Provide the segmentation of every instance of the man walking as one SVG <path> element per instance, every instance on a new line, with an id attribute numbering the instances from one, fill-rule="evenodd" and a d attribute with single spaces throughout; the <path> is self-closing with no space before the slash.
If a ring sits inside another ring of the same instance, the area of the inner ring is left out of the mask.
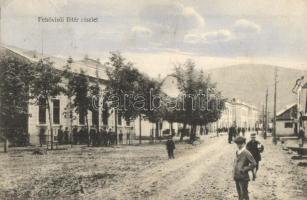
<path id="1" fill-rule="evenodd" d="M 246 148 L 252 155 L 254 158 L 256 162 L 256 166 L 254 170 L 252 170 L 253 178 L 254 181 L 256 179 L 256 175 L 259 168 L 259 163 L 261 160 L 261 153 L 263 152 L 264 148 L 262 144 L 258 141 L 256 139 L 256 135 L 257 134 L 253 133 L 251 135 L 251 140 L 247 143 Z"/>
<path id="2" fill-rule="evenodd" d="M 230 145 L 234 136 L 235 138 L 237 133 L 236 132 L 236 127 L 234 125 L 230 127 L 228 133 L 228 142 Z"/>
<path id="3" fill-rule="evenodd" d="M 299 132 L 298 135 L 299 142 L 299 146 L 301 149 L 304 145 L 305 135 L 305 131 L 303 127 L 301 127 Z"/>
<path id="4" fill-rule="evenodd" d="M 234 142 L 237 144 L 238 150 L 236 153 L 236 157 L 234 163 L 234 171 L 233 169 L 234 175 L 234 180 L 236 184 L 236 187 L 238 195 L 238 199 L 241 200 L 249 200 L 248 188 L 248 184 L 250 180 L 248 172 L 252 170 L 256 167 L 256 162 L 252 155 L 245 147 L 245 138 L 241 136 L 239 136 L 235 138 Z"/>
<path id="5" fill-rule="evenodd" d="M 169 136 L 168 141 L 167 139 L 166 146 L 167 150 L 169 159 L 174 159 L 174 154 L 175 144 L 173 140 L 172 141 L 172 136 Z"/>

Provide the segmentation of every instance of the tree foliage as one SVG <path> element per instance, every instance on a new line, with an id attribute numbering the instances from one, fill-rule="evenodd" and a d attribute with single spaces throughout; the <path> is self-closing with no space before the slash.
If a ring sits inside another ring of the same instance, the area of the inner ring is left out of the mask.
<path id="1" fill-rule="evenodd" d="M 182 100 L 178 102 L 180 109 L 172 111 L 173 113 L 169 114 L 173 120 L 181 123 L 185 123 L 191 125 L 191 133 L 192 137 L 195 137 L 196 126 L 201 125 L 205 125 L 209 123 L 217 121 L 220 117 L 225 105 L 225 100 L 222 96 L 220 91 L 218 91 L 215 83 L 213 83 L 209 75 L 205 76 L 203 71 L 195 69 L 195 64 L 192 60 L 188 60 L 183 64 L 179 65 L 175 67 L 174 74 L 177 81 L 178 87 L 180 91 L 180 97 L 177 98 Z"/>
<path id="2" fill-rule="evenodd" d="M 35 77 L 33 80 L 33 85 L 30 89 L 30 93 L 34 99 L 35 98 L 36 98 L 36 102 L 39 103 L 45 102 L 46 105 L 45 105 L 48 111 L 49 126 L 51 138 L 51 149 L 53 149 L 53 127 L 52 123 L 50 105 L 53 97 L 54 98 L 55 98 L 60 95 L 60 94 L 65 92 L 65 89 L 62 82 L 62 73 L 58 70 L 53 67 L 53 63 L 47 58 L 46 59 L 42 59 L 35 63 L 35 74 L 34 72 Z"/>

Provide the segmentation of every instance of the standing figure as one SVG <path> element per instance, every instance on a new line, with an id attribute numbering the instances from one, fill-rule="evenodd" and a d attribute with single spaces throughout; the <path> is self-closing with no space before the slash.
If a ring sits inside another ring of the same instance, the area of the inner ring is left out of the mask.
<path id="1" fill-rule="evenodd" d="M 242 136 L 245 137 L 245 135 L 246 129 L 244 128 L 242 128 Z"/>
<path id="2" fill-rule="evenodd" d="M 64 142 L 63 143 L 64 139 L 63 141 L 64 137 L 64 133 L 62 129 L 62 126 L 60 126 L 58 131 L 57 138 L 58 141 L 61 146 Z"/>
<path id="3" fill-rule="evenodd" d="M 108 135 L 106 128 L 107 127 L 103 127 L 102 136 L 102 144 L 105 146 L 107 146 L 107 141 L 108 143 L 107 137 L 107 133 Z"/>
<path id="4" fill-rule="evenodd" d="M 299 132 L 298 135 L 299 142 L 299 146 L 301 149 L 304 145 L 305 135 L 305 131 L 303 127 L 301 127 Z"/>
<path id="5" fill-rule="evenodd" d="M 236 152 L 236 157 L 234 163 L 234 171 L 233 169 L 234 175 L 233 173 L 234 180 L 236 184 L 237 193 L 238 193 L 239 200 L 249 200 L 248 188 L 248 184 L 250 180 L 248 172 L 252 170 L 256 167 L 256 162 L 252 155 L 245 147 L 245 138 L 241 136 L 237 136 L 234 141 L 237 145 L 238 149 Z"/>
<path id="6" fill-rule="evenodd" d="M 234 137 L 240 136 L 241 130 L 242 130 L 241 127 L 238 127 L 236 136 Z"/>
<path id="7" fill-rule="evenodd" d="M 120 130 L 119 137 L 119 144 L 123 144 L 123 135 L 122 130 Z"/>
<path id="8" fill-rule="evenodd" d="M 257 134 L 253 133 L 251 135 L 251 140 L 247 143 L 246 148 L 253 156 L 256 162 L 256 166 L 254 170 L 252 170 L 253 178 L 254 181 L 256 179 L 256 175 L 259 168 L 259 163 L 261 160 L 261 154 L 264 150 L 264 148 L 262 144 L 258 141 L 256 139 L 256 135 Z"/>
<path id="9" fill-rule="evenodd" d="M 235 138 L 237 133 L 236 128 L 234 125 L 230 127 L 228 133 L 228 143 L 231 144 L 233 138 Z"/>
<path id="10" fill-rule="evenodd" d="M 46 139 L 45 130 L 44 128 L 40 128 L 39 137 L 40 147 L 42 147 L 42 145 L 46 143 Z"/>
<path id="11" fill-rule="evenodd" d="M 169 159 L 174 159 L 174 154 L 175 144 L 173 140 L 172 141 L 172 136 L 169 136 L 169 137 L 166 143 L 166 147 L 168 154 Z"/>
<path id="12" fill-rule="evenodd" d="M 130 144 L 130 130 L 126 135 L 126 143 L 129 144 Z"/>
<path id="13" fill-rule="evenodd" d="M 96 145 L 97 140 L 95 140 L 96 136 L 96 131 L 94 127 L 91 127 L 90 132 L 90 136 L 89 140 L 90 138 L 89 144 L 93 146 L 97 146 Z"/>
<path id="14" fill-rule="evenodd" d="M 72 143 L 76 145 L 78 142 L 78 137 L 79 139 L 78 134 L 79 136 L 78 131 L 78 130 L 77 126 L 75 126 L 72 131 L 72 141 L 70 142 L 74 142 Z"/>
<path id="15" fill-rule="evenodd" d="M 69 138 L 69 134 L 68 127 L 66 127 L 64 133 L 63 140 L 64 144 L 68 144 L 69 139 L 67 138 Z"/>
<path id="16" fill-rule="evenodd" d="M 109 130 L 107 133 L 107 146 L 111 145 L 112 141 L 112 130 L 110 127 Z"/>

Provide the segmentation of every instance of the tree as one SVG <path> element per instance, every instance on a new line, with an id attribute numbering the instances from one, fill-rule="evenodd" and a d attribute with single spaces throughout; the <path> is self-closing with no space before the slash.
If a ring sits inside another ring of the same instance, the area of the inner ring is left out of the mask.
<path id="1" fill-rule="evenodd" d="M 139 81 L 139 84 L 142 86 L 138 88 L 138 93 L 142 95 L 144 97 L 145 103 L 144 109 L 139 112 L 144 116 L 143 118 L 147 119 L 150 123 L 155 123 L 156 127 L 156 130 L 155 135 L 158 136 L 159 134 L 159 125 L 158 125 L 162 119 L 163 119 L 166 107 L 162 103 L 161 98 L 166 98 L 167 96 L 168 95 L 162 93 L 161 90 L 161 84 L 157 81 L 148 77 L 149 76 L 143 75 Z M 157 97 L 159 98 L 154 98 Z"/>
<path id="2" fill-rule="evenodd" d="M 62 84 L 62 73 L 58 70 L 53 67 L 53 63 L 47 58 L 46 59 L 42 59 L 38 61 L 35 65 L 35 77 L 33 81 L 33 87 L 30 88 L 30 93 L 37 101 L 35 102 L 39 102 L 45 104 L 44 106 L 46 106 L 48 113 L 49 125 L 51 140 L 51 148 L 53 151 L 54 136 L 53 132 L 53 128 L 51 116 L 51 110 L 50 105 L 53 97 L 54 98 L 55 98 L 62 93 L 66 91 Z"/>
<path id="3" fill-rule="evenodd" d="M 65 117 L 70 119 L 70 130 L 72 134 L 73 126 L 73 121 L 74 121 L 76 117 L 74 115 L 74 105 L 73 101 L 74 91 L 73 89 L 74 87 L 73 83 L 74 77 L 75 74 L 71 71 L 71 65 L 73 62 L 73 60 L 70 56 L 67 61 L 67 65 L 65 67 L 64 65 L 64 70 L 62 74 L 62 75 L 65 79 L 65 83 L 66 87 L 65 93 L 69 100 L 69 101 L 64 109 L 65 110 L 64 115 Z M 72 146 L 72 141 L 70 141 L 71 143 Z"/>
<path id="4" fill-rule="evenodd" d="M 79 120 L 83 121 L 84 119 L 85 121 L 88 133 L 89 128 L 88 115 L 88 113 L 89 109 L 90 111 L 91 105 L 91 98 L 89 90 L 90 90 L 89 86 L 90 84 L 88 76 L 87 77 L 85 73 L 82 69 L 79 74 L 75 73 L 68 77 L 69 78 L 68 83 L 68 87 L 71 91 L 73 101 L 72 105 L 75 110 L 75 112 L 79 114 Z M 88 141 L 88 146 L 89 144 L 89 139 Z"/>
<path id="5" fill-rule="evenodd" d="M 179 104 L 181 106 L 179 110 L 175 110 L 176 121 L 184 124 L 184 129 L 187 124 L 191 126 L 190 139 L 192 143 L 195 140 L 196 134 L 196 129 L 198 125 L 207 125 L 208 123 L 217 121 L 220 117 L 224 107 L 225 100 L 217 89 L 216 84 L 212 82 L 210 76 L 205 77 L 203 71 L 197 70 L 195 68 L 195 64 L 192 60 L 188 60 L 182 65 L 176 66 L 174 71 L 174 75 L 177 80 L 178 88 L 181 93 L 179 99 L 180 99 Z"/>
<path id="6" fill-rule="evenodd" d="M 104 94 L 104 98 L 109 102 L 109 107 L 115 110 L 115 132 L 117 136 L 117 119 L 118 111 L 120 111 L 122 116 L 124 117 L 126 121 L 133 121 L 136 117 L 141 115 L 141 111 L 135 108 L 132 104 L 134 99 L 130 97 L 135 97 L 140 89 L 141 85 L 139 81 L 143 75 L 134 67 L 132 63 L 126 62 L 119 52 L 112 52 L 108 62 L 105 63 L 106 71 L 108 77 L 108 81 L 106 82 L 106 86 Z"/>
<path id="7" fill-rule="evenodd" d="M 11 56 L 2 54 L 0 58 L 0 120 L 0 128 L 5 140 L 4 150 L 6 153 L 7 149 L 8 139 L 12 142 L 16 141 L 20 141 L 22 136 L 18 134 L 13 134 L 13 132 L 16 132 L 16 128 L 21 128 L 26 130 L 27 128 L 28 111 L 27 106 L 30 100 L 29 91 L 30 86 L 34 78 L 34 68 L 32 64 L 26 60 Z"/>

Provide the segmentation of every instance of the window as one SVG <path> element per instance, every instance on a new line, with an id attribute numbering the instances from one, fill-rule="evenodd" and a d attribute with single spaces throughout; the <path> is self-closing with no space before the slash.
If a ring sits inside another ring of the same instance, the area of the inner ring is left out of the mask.
<path id="1" fill-rule="evenodd" d="M 293 128 L 293 123 L 291 122 L 286 122 L 285 124 L 285 128 Z"/>
<path id="2" fill-rule="evenodd" d="M 38 115 L 39 119 L 39 124 L 45 124 L 46 122 L 46 100 L 42 98 L 40 98 L 39 101 L 39 117 Z"/>
<path id="3" fill-rule="evenodd" d="M 56 100 L 58 99 L 54 100 L 53 101 L 53 123 L 56 124 L 60 124 L 60 100 Z"/>

